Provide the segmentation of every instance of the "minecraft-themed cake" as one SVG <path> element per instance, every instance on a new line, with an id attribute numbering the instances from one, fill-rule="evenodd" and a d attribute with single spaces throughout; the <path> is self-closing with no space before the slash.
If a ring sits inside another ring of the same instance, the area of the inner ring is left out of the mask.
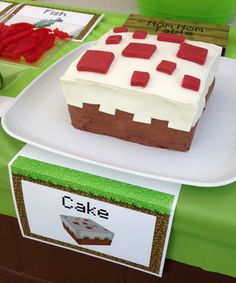
<path id="1" fill-rule="evenodd" d="M 92 220 L 87 218 L 80 218 L 71 216 L 61 215 L 61 219 L 63 226 L 65 229 L 76 242 L 81 245 L 109 245 L 113 242 L 112 241 L 114 235 L 115 234 L 100 225 Z"/>
<path id="2" fill-rule="evenodd" d="M 150 146 L 185 151 L 190 147 L 197 123 L 201 116 L 207 100 L 213 89 L 218 64 L 222 48 L 212 44 L 187 40 L 181 35 L 160 33 L 159 35 L 150 35 L 141 29 L 130 33 L 126 27 L 119 27 L 113 29 L 103 36 L 79 56 L 70 66 L 61 79 L 62 86 L 73 126 L 79 129 L 95 133 L 107 135 L 134 142 Z"/>

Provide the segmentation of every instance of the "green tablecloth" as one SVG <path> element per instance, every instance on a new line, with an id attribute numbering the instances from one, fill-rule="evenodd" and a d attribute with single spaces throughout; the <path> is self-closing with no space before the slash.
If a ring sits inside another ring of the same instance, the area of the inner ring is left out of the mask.
<path id="1" fill-rule="evenodd" d="M 236 277 L 236 191 L 236 183 L 234 183 L 223 187 L 213 188 L 203 188 L 183 185 L 181 191 L 177 206 L 168 250 L 167 257 L 174 260 L 195 266 L 211 271 L 217 272 Z M 24 144 L 15 140 L 4 133 L 2 127 L 0 127 L 0 213 L 11 216 L 16 216 L 10 189 L 9 179 L 7 169 L 7 164 L 16 153 L 22 148 Z M 41 68 L 26 70 L 22 76 L 21 80 L 15 83 L 2 94 L 10 96 L 17 96 L 20 91 L 33 79 L 45 69 L 59 58 L 77 46 L 79 44 L 72 42 L 64 47 Z M 122 25 L 127 16 L 110 13 L 106 13 L 105 17 L 86 40 L 86 42 L 99 38 L 101 35 L 114 26 L 118 26 Z M 236 28 L 231 28 L 230 33 L 226 56 L 236 59 Z"/>

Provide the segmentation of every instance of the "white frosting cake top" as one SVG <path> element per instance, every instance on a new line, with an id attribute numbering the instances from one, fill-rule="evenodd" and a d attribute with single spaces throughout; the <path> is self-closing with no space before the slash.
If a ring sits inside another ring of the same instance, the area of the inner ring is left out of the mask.
<path id="1" fill-rule="evenodd" d="M 108 62 L 97 71 L 95 66 L 98 62 L 83 62 L 86 56 L 84 52 L 79 58 L 74 61 L 61 79 L 64 92 L 67 103 L 74 106 L 83 107 L 83 103 L 100 104 L 100 109 L 98 110 L 115 115 L 116 109 L 125 111 L 134 114 L 133 120 L 145 123 L 151 123 L 152 118 L 169 121 L 168 127 L 186 131 L 188 131 L 195 125 L 202 113 L 205 103 L 205 97 L 214 79 L 221 51 L 221 47 L 211 44 L 186 40 L 183 42 L 173 42 L 163 41 L 162 37 L 157 38 L 156 35 L 145 35 L 145 32 L 136 33 L 138 38 L 133 38 L 135 33 L 117 29 L 116 32 L 110 31 L 93 44 L 89 49 L 91 51 L 106 51 L 100 54 Z M 163 60 L 168 61 L 163 68 L 157 67 Z M 190 76 L 190 81 L 182 81 L 185 75 Z M 137 77 L 132 78 L 134 71 L 138 71 Z M 86 69 L 86 63 L 93 65 Z M 195 47 L 202 47 L 198 49 L 194 50 Z"/>

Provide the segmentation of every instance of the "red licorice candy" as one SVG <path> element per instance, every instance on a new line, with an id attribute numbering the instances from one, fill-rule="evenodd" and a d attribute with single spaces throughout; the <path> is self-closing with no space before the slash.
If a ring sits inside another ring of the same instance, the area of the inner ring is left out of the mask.
<path id="1" fill-rule="evenodd" d="M 25 30 L 29 30 L 34 28 L 34 25 L 27 23 L 15 23 L 17 24 L 13 24 L 4 29 L 4 30 L 1 34 L 0 39 L 2 40 L 9 37 L 10 36 L 18 33 Z"/>
<path id="2" fill-rule="evenodd" d="M 2 32 L 9 27 L 7 26 L 3 23 L 0 23 L 0 35 L 1 33 Z"/>
<path id="3" fill-rule="evenodd" d="M 19 42 L 10 44 L 7 48 L 3 50 L 2 55 L 7 58 L 10 59 L 14 59 L 19 58 L 27 52 L 34 48 L 37 44 L 37 40 L 31 36 L 31 37 L 24 38 L 21 40 Z"/>
<path id="4" fill-rule="evenodd" d="M 12 43 L 16 43 L 22 39 L 27 37 L 33 33 L 35 31 L 31 30 L 25 30 L 16 34 L 14 34 L 2 40 L 1 41 L 0 45 L 3 49 L 4 48 L 10 44 Z"/>
<path id="5" fill-rule="evenodd" d="M 69 38 L 69 34 L 60 30 L 57 28 L 53 30 L 54 33 L 56 37 L 58 37 L 60 39 L 64 40 Z"/>
<path id="6" fill-rule="evenodd" d="M 39 45 L 29 52 L 25 53 L 24 56 L 25 60 L 30 63 L 32 63 L 38 60 L 43 54 L 54 46 L 55 42 L 55 35 L 53 34 L 47 34 L 44 39 Z"/>
<path id="7" fill-rule="evenodd" d="M 47 28 L 37 28 L 33 25 L 29 23 L 22 22 L 10 25 L 9 26 L 3 23 L 0 23 L 0 57 L 6 58 L 12 60 L 19 60 L 24 57 L 27 62 L 32 63 L 36 61 L 46 52 L 54 46 L 56 41 L 56 37 L 60 40 L 64 40 L 69 38 L 68 34 L 62 31 L 57 28 L 52 31 L 51 29 Z"/>

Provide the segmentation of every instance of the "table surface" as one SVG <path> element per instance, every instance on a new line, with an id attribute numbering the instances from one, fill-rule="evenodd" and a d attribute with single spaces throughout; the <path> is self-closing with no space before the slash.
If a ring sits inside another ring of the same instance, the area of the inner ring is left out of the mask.
<path id="1" fill-rule="evenodd" d="M 229 185 L 210 189 L 183 185 L 181 191 L 176 210 L 167 257 L 174 260 L 203 268 L 207 270 L 217 272 L 236 277 L 236 207 L 235 203 L 236 197 L 236 184 L 234 183 Z M 16 216 L 11 194 L 7 166 L 12 157 L 23 147 L 23 143 L 15 140 L 7 135 L 0 126 L 0 129 L 0 199 L 5 201 L 0 201 L 0 213 L 11 216 Z M 15 97 L 36 77 L 49 66 L 55 62 L 62 56 L 77 47 L 79 43 L 72 42 L 64 47 L 47 62 L 44 66 L 39 68 L 26 70 L 20 79 L 16 83 L 0 94 Z M 112 27 L 122 25 L 127 17 L 125 14 L 121 14 L 110 12 L 106 12 L 103 20 L 88 37 L 85 42 L 96 40 L 98 38 Z M 236 59 L 236 28 L 230 28 L 229 41 L 226 52 L 226 56 Z M 64 1 L 48 1 L 54 3 L 71 4 L 78 7 L 80 2 L 82 7 L 82 1 L 69 2 Z M 107 10 L 104 6 L 94 7 L 92 8 Z M 91 5 L 92 0 L 86 0 L 87 5 Z M 134 1 L 128 1 L 134 4 Z M 103 3 L 109 1 L 102 1 Z"/>

